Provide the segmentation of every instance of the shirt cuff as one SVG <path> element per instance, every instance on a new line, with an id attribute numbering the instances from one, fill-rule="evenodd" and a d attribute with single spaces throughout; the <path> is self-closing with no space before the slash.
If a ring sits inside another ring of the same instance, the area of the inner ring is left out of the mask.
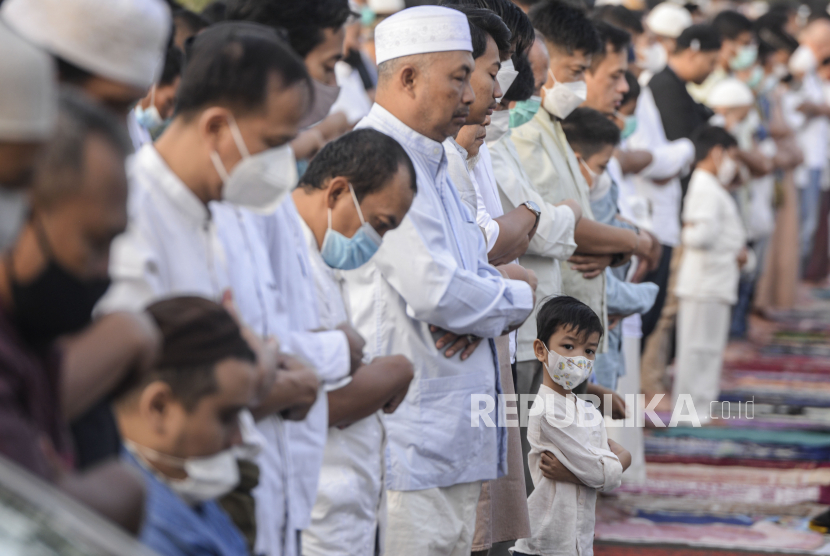
<path id="1" fill-rule="evenodd" d="M 525 282 L 517 280 L 505 280 L 506 288 L 509 292 L 512 303 L 517 313 L 517 318 L 510 324 L 518 324 L 524 321 L 533 309 L 533 292 L 529 284 Z"/>
<path id="2" fill-rule="evenodd" d="M 607 492 L 620 486 L 621 482 L 622 468 L 621 462 L 615 457 L 606 456 L 601 459 L 604 470 L 604 474 L 605 480 L 603 486 L 599 490 L 602 492 Z"/>

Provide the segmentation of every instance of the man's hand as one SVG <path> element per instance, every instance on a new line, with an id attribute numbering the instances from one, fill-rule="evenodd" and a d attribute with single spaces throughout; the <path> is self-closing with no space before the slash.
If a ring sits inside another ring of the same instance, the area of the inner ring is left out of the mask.
<path id="1" fill-rule="evenodd" d="M 625 419 L 627 408 L 623 397 L 614 391 L 597 384 L 593 384 L 589 383 L 586 389 L 586 393 L 599 397 L 600 404 L 597 409 L 601 414 L 605 415 L 606 408 L 604 407 L 606 394 L 611 396 L 611 404 L 612 402 L 611 413 L 612 419 Z"/>
<path id="2" fill-rule="evenodd" d="M 579 485 L 583 485 L 583 483 L 569 470 L 550 452 L 547 451 L 542 453 L 541 460 L 539 465 L 544 477 L 554 481 L 567 482 Z"/>
<path id="3" fill-rule="evenodd" d="M 397 378 L 397 389 L 393 395 L 387 401 L 383 407 L 384 413 L 389 414 L 394 413 L 405 398 L 408 392 L 409 385 L 414 377 L 414 368 L 411 362 L 405 357 L 400 355 L 381 358 L 376 358 L 373 362 L 381 362 L 387 367 L 387 371 Z"/>
<path id="4" fill-rule="evenodd" d="M 364 353 L 365 341 L 359 333 L 347 322 L 343 322 L 335 328 L 345 333 L 349 344 L 351 369 L 349 373 L 353 374 L 358 367 L 362 365 Z"/>
<path id="5" fill-rule="evenodd" d="M 620 315 L 608 315 L 608 331 L 613 330 L 617 327 L 624 317 Z"/>
<path id="6" fill-rule="evenodd" d="M 748 260 L 748 251 L 746 247 L 743 247 L 736 259 L 738 264 L 739 268 L 743 268 L 747 264 Z"/>
<path id="7" fill-rule="evenodd" d="M 613 259 L 613 255 L 597 255 L 575 254 L 567 261 L 571 263 L 571 268 L 576 271 L 582 272 L 585 279 L 593 279 L 600 275 L 611 263 Z"/>
<path id="8" fill-rule="evenodd" d="M 461 335 L 450 332 L 430 324 L 430 330 L 433 334 L 438 333 L 444 334 L 437 340 L 435 345 L 438 350 L 442 350 L 449 345 L 445 352 L 445 357 L 450 358 L 461 350 L 461 361 L 466 360 L 475 350 L 481 342 L 482 338 L 472 335 Z"/>
<path id="9" fill-rule="evenodd" d="M 277 370 L 275 379 L 269 392 L 251 412 L 258 421 L 275 413 L 280 413 L 288 420 L 303 420 L 318 396 L 319 381 L 313 368 L 299 359 L 280 352 L 277 358 Z"/>

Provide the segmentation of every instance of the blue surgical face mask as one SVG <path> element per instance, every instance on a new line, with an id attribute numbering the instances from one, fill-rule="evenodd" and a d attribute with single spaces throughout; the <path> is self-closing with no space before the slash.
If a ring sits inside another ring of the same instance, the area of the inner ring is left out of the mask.
<path id="1" fill-rule="evenodd" d="M 637 129 L 637 124 L 638 124 L 636 115 L 625 116 L 624 122 L 625 122 L 624 128 L 621 132 L 621 139 L 625 139 L 629 137 L 634 134 Z"/>
<path id="2" fill-rule="evenodd" d="M 537 96 L 533 96 L 525 101 L 518 101 L 514 107 L 510 109 L 510 128 L 516 128 L 530 121 L 538 111 L 541 105 L 541 97 Z"/>
<path id="3" fill-rule="evenodd" d="M 321 249 L 321 255 L 327 265 L 335 269 L 350 270 L 357 268 L 368 262 L 380 247 L 382 238 L 372 226 L 365 221 L 353 187 L 349 184 L 350 193 L 362 225 L 350 239 L 332 228 L 331 221 L 331 208 L 328 209 L 328 226 Z"/>
<path id="4" fill-rule="evenodd" d="M 150 103 L 147 109 L 142 108 L 140 104 L 135 105 L 135 114 L 137 122 L 145 129 L 152 134 L 166 124 L 165 121 L 161 116 L 155 105 L 155 94 L 156 86 L 152 85 Z"/>

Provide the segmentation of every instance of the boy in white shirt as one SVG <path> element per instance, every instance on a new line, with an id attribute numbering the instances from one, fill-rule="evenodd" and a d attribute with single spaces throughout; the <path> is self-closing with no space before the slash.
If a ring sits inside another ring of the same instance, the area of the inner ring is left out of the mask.
<path id="1" fill-rule="evenodd" d="M 532 537 L 518 541 L 512 551 L 513 556 L 537 555 L 548 556 L 593 556 L 596 491 L 608 491 L 620 485 L 621 473 L 631 464 L 631 456 L 624 448 L 607 437 L 602 416 L 589 402 L 574 397 L 570 391 L 590 376 L 603 329 L 599 318 L 590 307 L 572 297 L 560 296 L 548 300 L 539 310 L 537 317 L 537 338 L 534 343 L 535 354 L 546 370 L 528 425 L 527 437 L 531 447 L 528 457 L 534 488 L 528 500 Z M 556 457 L 569 471 L 568 479 L 555 481 L 544 477 L 539 465 L 542 455 L 547 452 Z M 543 411 L 535 414 L 535 406 L 543 403 Z"/>
<path id="2" fill-rule="evenodd" d="M 697 165 L 692 175 L 684 205 L 682 239 L 684 249 L 675 292 L 679 299 L 676 371 L 673 392 L 675 404 L 682 393 L 691 395 L 695 410 L 702 423 L 710 421 L 709 405 L 718 399 L 723 356 L 728 337 L 731 307 L 737 300 L 740 269 L 747 262 L 746 235 L 736 202 L 727 189 L 738 176 L 738 149 L 736 139 L 721 127 L 707 126 L 698 130 L 693 138 L 695 144 Z"/>

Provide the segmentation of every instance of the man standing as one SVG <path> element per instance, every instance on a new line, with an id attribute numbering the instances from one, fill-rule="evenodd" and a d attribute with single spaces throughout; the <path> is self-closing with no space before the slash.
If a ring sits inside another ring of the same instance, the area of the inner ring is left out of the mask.
<path id="1" fill-rule="evenodd" d="M 505 279 L 484 261 L 485 244 L 476 222 L 470 218 L 447 174 L 447 162 L 441 142 L 458 132 L 465 122 L 474 96 L 469 83 L 474 64 L 468 18 L 451 8 L 425 6 L 404 10 L 383 21 L 375 30 L 379 80 L 375 106 L 358 127 L 371 127 L 396 139 L 405 149 L 415 165 L 418 191 L 409 213 L 398 229 L 388 233 L 372 261 L 347 275 L 352 317 L 372 356 L 401 353 L 414 362 L 416 372 L 407 397 L 394 415 L 386 417 L 389 439 L 387 454 L 388 521 L 387 554 L 467 556 L 470 552 L 481 481 L 494 479 L 506 472 L 506 429 L 482 425 L 470 427 L 470 409 L 474 394 L 492 398 L 500 392 L 497 359 L 492 339 L 520 325 L 533 308 L 533 289 L 525 283 Z M 486 338 L 482 349 L 466 349 L 462 356 L 447 357 L 435 343 L 444 333 L 434 326 L 450 332 L 467 348 Z M 486 403 L 495 425 L 500 413 L 493 402 Z M 421 30 L 426 26 L 434 31 L 427 42 Z"/>

